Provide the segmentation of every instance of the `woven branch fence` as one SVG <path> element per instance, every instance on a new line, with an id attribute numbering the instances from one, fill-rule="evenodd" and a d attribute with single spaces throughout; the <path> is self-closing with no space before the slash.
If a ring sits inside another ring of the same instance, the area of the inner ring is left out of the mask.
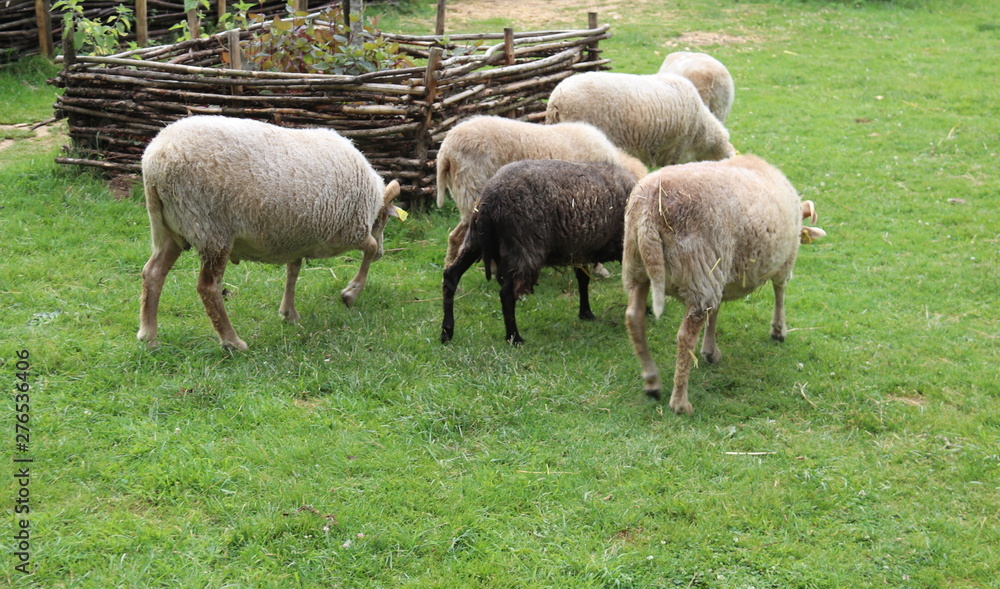
<path id="1" fill-rule="evenodd" d="M 427 58 L 424 66 L 352 76 L 251 71 L 225 65 L 222 55 L 238 56 L 239 41 L 249 39 L 248 31 L 230 31 L 208 38 L 128 52 L 109 57 L 75 56 L 64 43 L 63 72 L 50 82 L 65 89 L 55 105 L 57 116 L 68 118 L 72 157 L 56 158 L 59 163 L 100 167 L 110 175 L 139 172 L 142 150 L 159 130 L 175 120 L 197 113 L 257 119 L 289 127 L 330 127 L 350 138 L 382 175 L 400 181 L 405 199 L 416 205 L 432 197 L 435 189 L 434 159 L 443 136 L 460 120 L 476 114 L 500 115 L 539 123 L 544 118 L 545 100 L 558 82 L 579 71 L 606 69 L 607 60 L 600 57 L 599 41 L 610 37 L 609 25 L 597 26 L 597 13 L 590 13 L 588 29 L 492 34 L 454 34 L 447 37 L 386 35 L 414 58 Z M 471 43 L 484 40 L 478 48 Z"/>

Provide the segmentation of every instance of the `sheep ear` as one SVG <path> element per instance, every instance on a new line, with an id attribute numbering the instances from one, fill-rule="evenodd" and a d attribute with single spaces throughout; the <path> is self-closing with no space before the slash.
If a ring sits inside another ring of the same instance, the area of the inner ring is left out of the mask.
<path id="1" fill-rule="evenodd" d="M 397 180 L 392 180 L 386 187 L 384 193 L 384 200 L 383 198 L 384 205 L 388 207 L 394 198 L 395 199 L 400 193 L 400 186 Z"/>
<path id="2" fill-rule="evenodd" d="M 810 222 L 815 224 L 818 219 L 814 203 L 810 200 L 806 200 L 801 203 L 802 220 L 810 219 Z"/>
<path id="3" fill-rule="evenodd" d="M 800 236 L 800 242 L 803 244 L 810 244 L 818 239 L 826 236 L 825 231 L 817 227 L 803 226 Z"/>
<path id="4" fill-rule="evenodd" d="M 389 216 L 398 218 L 402 222 L 406 221 L 408 214 L 405 210 L 400 208 L 393 205 L 389 205 L 386 207 L 386 211 Z"/>
<path id="5" fill-rule="evenodd" d="M 391 204 L 391 203 L 400 193 L 400 186 L 397 180 L 393 180 L 386 186 L 384 194 L 384 205 L 386 212 L 389 216 L 397 218 L 404 222 L 409 214 L 404 210 Z"/>

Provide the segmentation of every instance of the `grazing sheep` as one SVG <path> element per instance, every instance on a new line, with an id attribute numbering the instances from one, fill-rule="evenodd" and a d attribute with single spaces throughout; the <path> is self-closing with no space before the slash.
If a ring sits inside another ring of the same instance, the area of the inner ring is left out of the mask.
<path id="1" fill-rule="evenodd" d="M 579 318 L 595 320 L 589 304 L 588 285 L 591 278 L 581 265 L 621 259 L 625 206 L 636 179 L 618 165 L 599 163 L 579 163 L 554 160 L 527 160 L 506 165 L 487 183 L 456 261 L 445 269 L 443 277 L 444 316 L 441 338 L 443 343 L 452 339 L 454 331 L 454 295 L 462 275 L 481 257 L 484 261 L 488 279 L 491 275 L 491 261 L 496 263 L 507 341 L 516 345 L 524 342 L 517 329 L 514 310 L 516 298 L 532 292 L 543 266 L 574 266 L 580 293 Z"/>
<path id="2" fill-rule="evenodd" d="M 659 70 L 659 74 L 675 74 L 680 75 L 690 80 L 696 88 L 704 103 L 720 122 L 724 123 L 733 104 L 735 89 L 733 79 L 726 67 L 716 59 L 706 54 L 692 52 L 680 51 L 668 54 Z"/>
<path id="3" fill-rule="evenodd" d="M 382 255 L 383 230 L 389 216 L 400 216 L 400 211 L 390 203 L 400 193 L 397 181 L 387 185 L 349 140 L 328 129 L 287 129 L 256 121 L 214 116 L 193 116 L 173 123 L 161 131 L 146 148 L 142 160 L 143 179 L 152 237 L 152 254 L 143 270 L 139 340 L 156 343 L 158 304 L 165 277 L 182 251 L 193 246 L 203 261 L 196 288 L 224 347 L 239 350 L 248 349 L 232 327 L 223 303 L 222 278 L 227 263 L 248 260 L 287 265 L 286 287 L 278 312 L 291 323 L 300 317 L 294 306 L 294 288 L 303 258 L 326 258 L 356 248 L 364 254 L 359 272 L 341 293 L 344 303 L 351 307 L 364 286 L 370 263 Z"/>
<path id="4" fill-rule="evenodd" d="M 529 159 L 556 159 L 570 161 L 616 163 L 630 171 L 637 180 L 648 172 L 642 163 L 619 150 L 598 129 L 580 122 L 555 125 L 540 125 L 494 116 L 477 116 L 461 123 L 448 132 L 437 153 L 437 206 L 444 206 L 446 192 L 450 192 L 460 213 L 460 222 L 450 233 L 445 262 L 446 267 L 454 262 L 467 231 L 473 210 L 487 181 L 503 166 L 511 162 Z"/>
<path id="5" fill-rule="evenodd" d="M 786 334 L 784 303 L 784 286 L 791 276 L 800 241 L 824 235 L 822 231 L 802 226 L 802 218 L 810 215 L 815 223 L 815 210 L 811 201 L 801 202 L 794 188 L 779 170 L 754 156 L 741 156 L 722 162 L 702 162 L 664 168 L 647 176 L 635 187 L 626 210 L 624 254 L 622 264 L 623 283 L 629 299 L 625 318 L 634 350 L 641 363 L 645 392 L 658 399 L 662 381 L 648 349 L 645 332 L 646 299 L 651 287 L 653 310 L 658 318 L 664 309 L 665 294 L 683 301 L 687 309 L 677 337 L 678 347 L 670 407 L 677 413 L 691 414 L 693 409 L 687 398 L 688 378 L 699 333 L 707 320 L 702 351 L 705 361 L 716 363 L 722 358 L 714 337 L 720 302 L 746 296 L 770 279 L 774 288 L 775 304 L 770 336 L 782 342 Z"/>
<path id="6" fill-rule="evenodd" d="M 677 74 L 640 75 L 606 72 L 586 72 L 567 78 L 558 84 L 549 97 L 545 121 L 550 124 L 568 121 L 581 121 L 589 123 L 602 130 L 613 143 L 650 166 L 664 166 L 696 161 L 725 159 L 736 154 L 729 140 L 729 133 L 703 102 L 691 81 Z"/>

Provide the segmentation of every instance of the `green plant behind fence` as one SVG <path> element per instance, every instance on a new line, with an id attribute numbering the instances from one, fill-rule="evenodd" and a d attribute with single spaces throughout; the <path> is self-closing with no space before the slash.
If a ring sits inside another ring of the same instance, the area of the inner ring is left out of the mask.
<path id="1" fill-rule="evenodd" d="M 242 44 L 248 66 L 258 70 L 300 73 L 321 73 L 353 75 L 412 66 L 411 62 L 397 44 L 386 39 L 377 27 L 378 17 L 366 19 L 366 23 L 353 28 L 346 23 L 340 5 L 331 5 L 317 13 L 294 11 L 290 4 L 286 7 L 287 15 L 270 18 L 252 11 L 254 3 L 239 2 L 233 5 L 234 12 L 227 12 L 220 17 L 215 28 L 222 29 L 230 25 L 253 31 L 250 38 Z M 83 0 L 58 0 L 52 8 L 64 13 L 64 30 L 73 30 L 74 45 L 78 52 L 105 56 L 118 52 L 131 29 L 134 18 L 132 10 L 124 5 L 117 6 L 113 14 L 103 19 L 92 19 L 84 16 Z M 186 19 L 170 28 L 177 31 L 179 42 L 193 37 Z M 185 7 L 197 11 L 200 17 L 208 6 L 207 0 L 190 0 Z M 360 15 L 352 15 L 352 21 L 362 20 Z M 206 38 L 210 32 L 204 31 L 199 35 Z"/>
<path id="2" fill-rule="evenodd" d="M 353 75 L 412 66 L 412 62 L 399 50 L 399 46 L 383 37 L 376 27 L 377 18 L 353 31 L 345 24 L 341 7 L 337 5 L 328 8 L 311 18 L 307 12 L 290 12 L 287 19 L 276 16 L 259 32 L 255 32 L 250 40 L 243 44 L 243 50 L 247 59 L 259 70 L 307 73 L 321 73 Z M 266 19 L 261 15 L 248 15 L 247 25 L 264 25 Z"/>
<path id="3" fill-rule="evenodd" d="M 133 10 L 121 3 L 114 8 L 115 12 L 104 19 L 92 19 L 84 16 L 83 0 L 59 0 L 52 5 L 52 11 L 62 11 L 64 20 L 63 31 L 73 31 L 73 43 L 78 52 L 104 56 L 116 53 L 125 37 L 129 34 L 134 18 Z"/>

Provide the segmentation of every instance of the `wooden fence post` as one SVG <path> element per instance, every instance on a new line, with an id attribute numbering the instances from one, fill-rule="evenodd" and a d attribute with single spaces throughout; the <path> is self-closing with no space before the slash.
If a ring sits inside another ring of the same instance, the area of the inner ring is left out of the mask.
<path id="1" fill-rule="evenodd" d="M 63 61 L 63 68 L 64 72 L 68 71 L 77 61 L 77 57 L 75 45 L 73 38 L 75 33 L 75 20 L 71 18 L 67 22 L 66 26 L 63 31 L 62 37 Z"/>
<path id="2" fill-rule="evenodd" d="M 427 164 L 431 143 L 433 142 L 432 131 L 434 108 L 437 96 L 438 70 L 442 57 L 443 49 L 439 47 L 433 47 L 430 52 L 424 78 L 425 92 L 424 118 L 418 135 L 417 158 L 419 162 L 418 169 L 421 175 L 415 182 L 417 191 L 421 193 L 425 178 L 424 169 Z M 424 202 L 419 206 L 424 206 Z"/>
<path id="3" fill-rule="evenodd" d="M 435 35 L 439 36 L 444 35 L 445 27 L 446 0 L 437 0 L 437 9 L 435 29 Z"/>
<path id="4" fill-rule="evenodd" d="M 355 45 L 359 44 L 356 39 L 363 27 L 363 20 L 364 4 L 363 0 L 342 0 L 341 4 L 344 21 L 345 30 L 348 31 L 349 45 Z M 356 17 L 352 23 L 352 15 Z"/>
<path id="5" fill-rule="evenodd" d="M 600 58 L 600 51 L 598 41 L 594 41 L 588 45 L 587 54 L 587 61 L 598 61 Z M 596 11 L 588 12 L 588 28 L 592 30 L 598 28 L 598 14 Z M 600 67 L 594 67 L 595 72 Z"/>
<path id="6" fill-rule="evenodd" d="M 505 62 L 508 67 L 515 64 L 513 28 L 507 26 L 504 30 L 504 48 Z"/>
<path id="7" fill-rule="evenodd" d="M 197 9 L 191 9 L 187 11 L 187 22 L 191 40 L 200 38 L 200 20 L 198 14 Z"/>
<path id="8" fill-rule="evenodd" d="M 66 21 L 62 34 L 63 68 L 59 76 L 64 84 L 68 84 L 69 72 L 77 62 L 77 57 L 74 39 L 75 27 L 75 20 L 71 18 Z M 65 116 L 71 130 L 75 127 L 80 115 L 71 110 L 64 110 L 60 113 Z M 57 106 L 57 113 L 60 112 Z"/>
<path id="9" fill-rule="evenodd" d="M 425 99 L 427 106 L 425 117 L 424 126 L 429 127 L 432 118 L 435 99 L 436 101 L 438 77 L 436 71 L 440 65 L 443 53 L 443 49 L 439 47 L 435 47 L 431 49 L 426 70 L 424 79 L 425 85 Z"/>
<path id="10" fill-rule="evenodd" d="M 358 38 L 363 29 L 364 7 L 364 0 L 351 0 L 351 10 L 352 14 L 356 14 L 356 19 L 352 22 L 349 23 L 350 35 L 350 43 L 353 45 L 360 45 Z"/>
<path id="11" fill-rule="evenodd" d="M 226 36 L 230 58 L 229 68 L 236 70 L 242 70 L 242 52 L 240 42 L 240 32 L 237 28 L 226 31 Z M 243 91 L 243 85 L 233 85 L 233 95 L 240 95 Z"/>
<path id="12" fill-rule="evenodd" d="M 54 54 L 54 42 L 51 21 L 49 0 L 34 0 L 40 53 L 47 58 L 52 58 Z"/>
<path id="13" fill-rule="evenodd" d="M 145 47 L 149 42 L 148 28 L 147 0 L 135 0 L 135 10 L 136 26 L 137 44 L 141 47 Z"/>

